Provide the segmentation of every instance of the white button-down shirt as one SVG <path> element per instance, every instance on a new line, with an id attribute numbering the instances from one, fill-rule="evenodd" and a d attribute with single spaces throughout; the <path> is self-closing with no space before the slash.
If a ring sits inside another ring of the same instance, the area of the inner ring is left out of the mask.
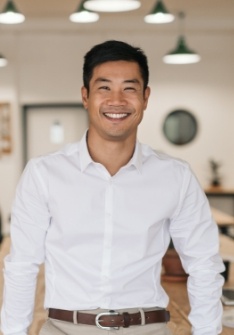
<path id="1" fill-rule="evenodd" d="M 5 334 L 14 334 L 25 335 L 32 319 L 35 287 L 39 264 L 45 262 L 45 279 L 46 283 L 45 308 L 55 308 L 71 310 L 84 310 L 100 308 L 109 309 L 118 309 L 136 307 L 167 307 L 168 297 L 160 284 L 161 260 L 168 246 L 171 234 L 177 249 L 181 256 L 184 268 L 190 275 L 188 282 L 188 290 L 192 309 L 190 315 L 195 335 L 216 335 L 220 331 L 222 309 L 220 298 L 223 279 L 218 273 L 224 271 L 222 261 L 218 253 L 219 245 L 217 225 L 213 222 L 206 197 L 197 182 L 187 163 L 157 152 L 137 141 L 133 158 L 112 177 L 102 164 L 93 162 L 89 154 L 84 136 L 81 142 L 70 145 L 58 152 L 34 159 L 29 162 L 18 186 L 12 212 L 11 235 L 12 244 L 10 254 L 6 257 L 4 274 L 5 278 L 4 299 L 2 310 L 2 329 Z"/>

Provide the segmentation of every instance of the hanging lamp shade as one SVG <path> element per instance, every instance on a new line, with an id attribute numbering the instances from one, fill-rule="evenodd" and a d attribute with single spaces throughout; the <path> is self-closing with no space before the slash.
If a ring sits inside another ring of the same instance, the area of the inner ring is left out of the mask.
<path id="1" fill-rule="evenodd" d="M 188 48 L 186 44 L 184 36 L 179 36 L 177 44 L 175 49 L 174 49 L 170 52 L 166 54 L 163 58 L 164 63 L 171 64 L 187 64 L 196 63 L 200 61 L 201 57 L 194 51 Z"/>
<path id="2" fill-rule="evenodd" d="M 25 18 L 25 16 L 18 11 L 13 1 L 14 0 L 8 0 L 8 1 L 5 7 L 1 13 L 0 14 L 0 23 L 7 24 L 18 24 L 24 22 Z"/>
<path id="3" fill-rule="evenodd" d="M 95 22 L 99 20 L 99 15 L 96 13 L 89 10 L 84 7 L 84 4 L 86 0 L 82 0 L 80 4 L 75 12 L 71 14 L 69 18 L 70 20 L 70 21 L 78 23 L 90 23 Z"/>
<path id="4" fill-rule="evenodd" d="M 5 67 L 8 63 L 7 59 L 1 54 L 0 55 L 0 67 Z"/>
<path id="5" fill-rule="evenodd" d="M 86 0 L 84 4 L 84 7 L 89 10 L 93 11 L 102 12 L 121 12 L 134 10 L 138 9 L 141 5 L 140 1 L 138 0 Z"/>
<path id="6" fill-rule="evenodd" d="M 158 0 L 150 13 L 144 17 L 144 20 L 146 23 L 157 24 L 169 23 L 173 21 L 175 17 L 174 16 L 173 14 L 169 13 L 164 4 L 163 1 L 159 0 Z"/>

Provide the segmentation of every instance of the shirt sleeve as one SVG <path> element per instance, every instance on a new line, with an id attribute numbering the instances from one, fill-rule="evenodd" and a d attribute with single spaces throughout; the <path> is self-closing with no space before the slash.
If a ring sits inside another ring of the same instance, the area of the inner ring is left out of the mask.
<path id="1" fill-rule="evenodd" d="M 219 240 L 217 224 L 213 221 L 208 201 L 204 193 L 192 172 L 188 170 L 185 175 L 184 182 L 181 191 L 180 205 L 176 214 L 171 221 L 170 227 L 170 231 L 175 247 L 181 258 L 182 263 L 185 270 L 189 275 L 187 285 L 191 311 L 189 315 L 189 319 L 192 325 L 192 335 L 216 335 L 220 333 L 222 329 L 222 305 L 220 300 L 224 279 L 220 272 L 224 271 L 224 265 L 219 253 Z"/>
<path id="2" fill-rule="evenodd" d="M 3 301 L 1 313 L 1 329 L 3 334 L 20 335 L 25 335 L 32 321 L 33 315 L 36 286 L 39 266 L 44 260 L 45 251 L 44 250 L 44 243 L 47 229 L 50 221 L 50 217 L 46 199 L 45 184 L 41 177 L 36 165 L 36 161 L 32 160 L 28 164 L 22 176 L 16 191 L 16 195 L 13 203 L 11 219 L 11 247 L 10 254 L 5 257 L 4 264 L 4 280 Z"/>

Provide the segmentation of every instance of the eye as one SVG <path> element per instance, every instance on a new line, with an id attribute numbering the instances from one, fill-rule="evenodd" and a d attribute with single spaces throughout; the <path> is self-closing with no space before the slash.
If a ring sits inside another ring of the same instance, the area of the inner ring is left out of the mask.
<path id="1" fill-rule="evenodd" d="M 99 90 L 109 90 L 111 89 L 107 86 L 103 86 L 99 87 Z"/>
<path id="2" fill-rule="evenodd" d="M 136 88 L 134 87 L 127 87 L 123 90 L 127 91 L 132 92 L 130 91 L 135 92 L 136 90 Z"/>

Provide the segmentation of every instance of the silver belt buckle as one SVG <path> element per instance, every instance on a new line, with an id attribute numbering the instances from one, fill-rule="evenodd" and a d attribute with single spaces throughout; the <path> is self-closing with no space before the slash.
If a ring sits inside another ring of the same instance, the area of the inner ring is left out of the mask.
<path id="1" fill-rule="evenodd" d="M 110 330 L 114 329 L 117 330 L 120 328 L 118 327 L 105 327 L 100 325 L 99 320 L 101 316 L 110 315 L 117 315 L 120 313 L 110 310 L 109 312 L 105 312 L 97 314 L 96 318 L 95 319 L 95 323 L 98 328 L 106 330 Z"/>

